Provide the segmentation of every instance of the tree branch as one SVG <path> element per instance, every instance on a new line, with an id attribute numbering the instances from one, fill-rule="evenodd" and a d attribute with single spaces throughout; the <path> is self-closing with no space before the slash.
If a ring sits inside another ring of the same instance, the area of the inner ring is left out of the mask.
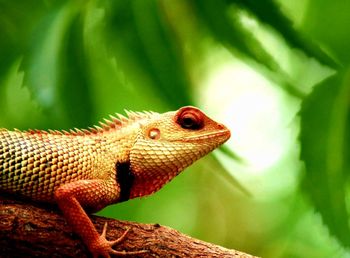
<path id="1" fill-rule="evenodd" d="M 78 236 L 74 234 L 58 211 L 52 208 L 48 209 L 41 205 L 24 203 L 25 202 L 12 199 L 6 196 L 0 196 L 0 241 L 1 257 L 90 257 L 90 254 Z M 143 224 L 131 222 L 115 220 L 96 216 L 90 216 L 93 222 L 99 232 L 102 232 L 103 225 L 108 221 L 107 239 L 115 239 L 122 235 L 127 228 L 131 228 L 124 241 L 115 247 L 116 250 L 134 251 L 139 250 L 148 250 L 148 253 L 138 255 L 138 257 L 229 257 L 253 258 L 253 256 L 237 251 L 228 249 L 212 244 L 195 239 L 180 233 L 173 229 L 155 224 Z"/>

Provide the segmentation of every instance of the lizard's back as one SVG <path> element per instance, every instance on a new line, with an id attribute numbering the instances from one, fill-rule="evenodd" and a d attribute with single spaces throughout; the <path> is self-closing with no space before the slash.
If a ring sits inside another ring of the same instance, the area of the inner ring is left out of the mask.
<path id="1" fill-rule="evenodd" d="M 44 132 L 30 132 L 9 131 L 5 129 L 0 129 L 0 187 L 1 191 L 19 194 L 34 200 L 52 202 L 55 189 L 63 184 L 82 179 L 89 179 L 93 167 L 93 156 L 89 144 L 84 144 L 84 137 L 65 135 L 57 135 Z"/>

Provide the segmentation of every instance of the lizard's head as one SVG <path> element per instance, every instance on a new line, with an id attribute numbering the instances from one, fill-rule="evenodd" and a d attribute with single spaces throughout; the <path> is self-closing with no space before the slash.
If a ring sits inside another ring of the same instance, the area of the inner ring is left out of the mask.
<path id="1" fill-rule="evenodd" d="M 131 171 L 134 176 L 134 180 L 130 194 L 130 198 L 151 194 L 159 189 L 184 169 L 200 158 L 204 156 L 226 141 L 230 138 L 230 131 L 223 125 L 214 121 L 208 117 L 201 111 L 194 107 L 188 106 L 181 108 L 177 111 L 160 114 L 154 114 L 154 116 L 142 122 L 138 135 L 130 153 L 130 159 Z"/>

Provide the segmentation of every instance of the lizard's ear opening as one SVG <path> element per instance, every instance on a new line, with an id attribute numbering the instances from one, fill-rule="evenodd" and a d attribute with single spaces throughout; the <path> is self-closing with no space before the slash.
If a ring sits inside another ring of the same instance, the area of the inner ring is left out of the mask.
<path id="1" fill-rule="evenodd" d="M 204 115 L 199 109 L 192 107 L 184 107 L 179 110 L 175 116 L 175 120 L 178 125 L 180 125 L 183 129 L 194 130 L 198 130 L 203 128 L 204 126 Z"/>
<path id="2" fill-rule="evenodd" d="M 148 137 L 151 139 L 156 140 L 160 138 L 160 130 L 157 128 L 153 128 L 149 130 L 148 133 Z"/>

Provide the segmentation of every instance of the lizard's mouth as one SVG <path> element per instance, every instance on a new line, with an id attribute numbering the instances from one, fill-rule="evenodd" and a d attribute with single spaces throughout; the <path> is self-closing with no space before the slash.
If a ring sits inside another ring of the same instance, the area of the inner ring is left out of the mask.
<path id="1" fill-rule="evenodd" d="M 182 141 L 188 142 L 197 141 L 204 141 L 210 139 L 217 138 L 221 138 L 223 141 L 224 142 L 230 138 L 231 134 L 229 130 L 227 129 L 222 130 L 213 132 L 206 132 L 202 134 L 190 136 L 182 138 Z"/>

